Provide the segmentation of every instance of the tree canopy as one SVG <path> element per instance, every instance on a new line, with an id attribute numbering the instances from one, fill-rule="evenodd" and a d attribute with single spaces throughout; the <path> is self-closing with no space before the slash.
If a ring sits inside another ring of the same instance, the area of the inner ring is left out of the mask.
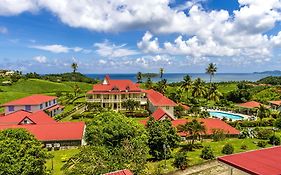
<path id="1" fill-rule="evenodd" d="M 17 175 L 17 174 L 28 175 L 33 174 L 40 175 L 46 173 L 45 163 L 48 156 L 46 150 L 42 148 L 42 143 L 36 140 L 34 136 L 24 129 L 8 129 L 0 132 L 0 175 L 12 174 Z"/>

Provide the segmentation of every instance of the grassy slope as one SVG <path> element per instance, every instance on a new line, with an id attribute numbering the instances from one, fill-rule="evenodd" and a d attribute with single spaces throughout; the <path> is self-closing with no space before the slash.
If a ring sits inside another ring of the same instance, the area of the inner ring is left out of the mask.
<path id="1" fill-rule="evenodd" d="M 4 90 L 4 92 L 0 92 L 0 104 L 4 103 L 8 101 L 16 99 L 27 96 L 32 94 L 36 94 L 40 93 L 45 94 L 53 94 L 58 91 L 64 91 L 73 92 L 73 86 L 76 84 L 84 91 L 90 90 L 92 87 L 92 85 L 87 83 L 77 82 L 67 82 L 57 83 L 49 81 L 43 80 L 33 79 L 29 79 L 27 80 L 20 80 L 12 85 L 10 86 L 0 86 L 0 89 Z"/>

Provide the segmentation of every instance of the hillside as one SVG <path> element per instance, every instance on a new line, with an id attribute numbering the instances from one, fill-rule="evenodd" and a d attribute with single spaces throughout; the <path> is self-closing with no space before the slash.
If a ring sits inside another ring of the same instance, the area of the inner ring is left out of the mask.
<path id="1" fill-rule="evenodd" d="M 59 91 L 64 92 L 73 92 L 73 88 L 76 83 L 84 93 L 92 88 L 92 84 L 80 82 L 64 82 L 58 83 L 45 80 L 35 79 L 30 79 L 26 80 L 22 79 L 15 83 L 14 83 L 10 86 L 0 86 L 0 104 L 2 104 L 8 101 L 16 99 L 27 96 L 31 94 L 36 94 L 40 93 L 47 94 L 55 95 L 55 93 Z"/>

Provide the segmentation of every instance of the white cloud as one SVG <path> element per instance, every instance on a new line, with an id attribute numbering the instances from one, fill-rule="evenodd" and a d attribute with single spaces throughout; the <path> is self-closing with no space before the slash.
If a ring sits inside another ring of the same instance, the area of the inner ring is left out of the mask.
<path id="1" fill-rule="evenodd" d="M 159 44 L 158 42 L 158 38 L 154 38 L 153 40 L 153 35 L 149 32 L 147 31 L 142 38 L 142 40 L 141 41 L 137 43 L 138 48 L 142 49 L 145 53 L 156 52 L 160 52 Z"/>
<path id="2" fill-rule="evenodd" d="M 107 41 L 100 43 L 95 43 L 94 46 L 95 47 L 98 49 L 96 51 L 100 56 L 105 57 L 111 57 L 113 58 L 118 57 L 122 57 L 136 55 L 140 53 L 135 50 L 129 49 L 125 47 L 126 45 L 127 44 L 117 45 L 113 44 Z"/>
<path id="3" fill-rule="evenodd" d="M 32 59 L 39 63 L 46 63 L 47 61 L 47 57 L 43 56 L 37 56 Z"/>
<path id="4" fill-rule="evenodd" d="M 8 33 L 8 29 L 6 27 L 0 26 L 0 33 L 4 34 Z"/>
<path id="5" fill-rule="evenodd" d="M 33 48 L 37 49 L 51 52 L 56 53 L 67 53 L 71 51 L 77 52 L 81 52 L 81 50 L 84 54 L 84 50 L 86 54 L 87 52 L 88 54 L 88 50 L 85 50 L 83 48 L 79 47 L 69 47 L 57 44 L 52 44 L 54 45 L 35 45 L 29 47 L 31 48 Z"/>

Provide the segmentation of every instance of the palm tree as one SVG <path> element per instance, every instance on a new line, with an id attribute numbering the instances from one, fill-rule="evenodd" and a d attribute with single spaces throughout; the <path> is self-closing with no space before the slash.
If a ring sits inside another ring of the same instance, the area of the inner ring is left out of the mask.
<path id="1" fill-rule="evenodd" d="M 74 62 L 71 64 L 71 68 L 73 69 L 73 73 L 75 73 L 76 72 L 78 68 L 78 64 Z"/>
<path id="2" fill-rule="evenodd" d="M 187 124 L 181 125 L 179 126 L 179 130 L 184 132 L 188 133 L 191 138 L 191 144 L 193 145 L 195 140 L 198 139 L 200 140 L 201 138 L 201 134 L 204 134 L 206 131 L 206 129 L 204 125 L 203 126 L 203 122 L 200 122 L 195 119 L 194 119 L 190 122 L 185 123 Z"/>
<path id="3" fill-rule="evenodd" d="M 210 85 L 212 81 L 212 79 L 217 71 L 217 69 L 216 64 L 212 63 L 210 63 L 206 69 L 206 73 L 210 75 Z"/>
<path id="4" fill-rule="evenodd" d="M 145 83 L 146 87 L 149 89 L 153 88 L 152 87 L 152 81 L 150 77 L 148 77 L 146 82 Z"/>
<path id="5" fill-rule="evenodd" d="M 160 93 L 164 94 L 165 91 L 167 87 L 167 80 L 165 79 L 162 80 L 157 83 L 157 89 Z"/>
<path id="6" fill-rule="evenodd" d="M 219 100 L 222 95 L 223 94 L 219 92 L 216 85 L 214 84 L 212 85 L 211 86 L 209 90 L 209 95 L 208 93 L 209 97 L 209 100 L 212 100 L 216 102 L 219 101 Z"/>
<path id="7" fill-rule="evenodd" d="M 160 68 L 160 79 L 162 79 L 164 71 L 164 68 Z"/>
<path id="8" fill-rule="evenodd" d="M 181 86 L 187 93 L 190 88 L 191 88 L 192 84 L 192 80 L 190 76 L 189 75 L 185 75 Z"/>
<path id="9" fill-rule="evenodd" d="M 206 90 L 204 84 L 204 83 L 200 78 L 196 78 L 198 79 L 195 79 L 192 85 L 192 96 L 197 97 L 204 97 L 202 96 L 206 95 Z"/>
<path id="10" fill-rule="evenodd" d="M 142 74 L 143 73 L 139 72 L 137 74 L 137 83 L 142 83 Z"/>
<path id="11" fill-rule="evenodd" d="M 259 107 L 257 112 L 257 116 L 260 120 L 261 123 L 262 121 L 262 119 L 270 116 L 270 112 L 268 108 L 265 108 L 267 107 L 263 105 L 259 105 L 261 106 Z"/>

